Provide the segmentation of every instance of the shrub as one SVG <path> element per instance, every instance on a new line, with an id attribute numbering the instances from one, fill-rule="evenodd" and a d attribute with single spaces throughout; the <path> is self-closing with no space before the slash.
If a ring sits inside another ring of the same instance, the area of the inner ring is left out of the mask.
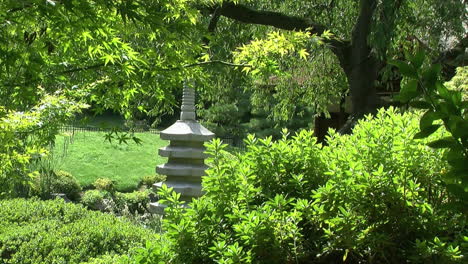
<path id="1" fill-rule="evenodd" d="M 68 198 L 72 200 L 76 200 L 80 197 L 81 187 L 76 178 L 71 175 L 70 173 L 63 171 L 56 171 L 55 173 L 56 177 L 55 181 L 52 182 L 51 189 L 54 193 L 62 193 L 66 194 Z"/>
<path id="2" fill-rule="evenodd" d="M 93 185 L 97 190 L 110 192 L 114 192 L 115 190 L 115 182 L 112 180 L 108 178 L 98 178 L 93 184 Z"/>
<path id="3" fill-rule="evenodd" d="M 47 263 L 79 263 L 108 254 L 126 254 L 132 247 L 144 244 L 146 240 L 154 239 L 154 235 L 149 231 L 134 225 L 123 219 L 116 218 L 115 216 L 86 210 L 82 206 L 76 205 L 59 200 L 40 201 L 35 199 L 28 200 L 24 199 L 0 200 L 0 255 L 2 263 L 18 263 L 25 264 L 32 263 L 36 264 Z"/>
<path id="4" fill-rule="evenodd" d="M 147 206 L 150 200 L 149 197 L 150 191 L 146 190 L 142 191 L 136 191 L 129 193 L 123 193 L 117 192 L 115 196 L 115 201 L 117 208 L 121 211 L 125 209 L 132 213 L 134 212 L 141 213 L 145 213 L 147 210 Z"/>
<path id="5" fill-rule="evenodd" d="M 50 198 L 51 193 L 63 193 L 70 199 L 75 201 L 80 198 L 80 193 L 82 189 L 76 178 L 69 173 L 64 171 L 52 171 L 49 173 L 43 173 L 38 176 L 35 180 L 34 188 L 34 192 L 44 198 Z"/>
<path id="6" fill-rule="evenodd" d="M 128 257 L 124 255 L 116 255 L 112 254 L 114 255 L 104 255 L 100 257 L 96 258 L 92 258 L 87 262 L 83 262 L 80 264 L 127 264 L 131 263 Z"/>
<path id="7" fill-rule="evenodd" d="M 110 201 L 112 199 L 112 195 L 108 192 L 107 191 L 93 190 L 87 190 L 83 195 L 81 199 L 81 203 L 91 209 L 104 211 L 108 210 L 111 206 L 106 200 Z"/>
<path id="8" fill-rule="evenodd" d="M 335 132 L 330 133 L 327 148 L 316 144 L 311 132 L 303 131 L 291 138 L 286 137 L 276 142 L 248 137 L 246 152 L 233 155 L 224 151 L 225 147 L 217 139 L 207 146 L 212 157 L 207 175 L 203 180 L 205 195 L 191 203 L 189 208 L 184 208 L 178 194 L 165 187 L 161 188 L 162 202 L 168 205 L 163 226 L 165 232 L 163 237 L 164 245 L 153 243 L 140 250 L 134 259 L 138 263 L 164 262 L 179 263 L 335 263 L 345 261 L 351 263 L 442 263 L 463 262 L 468 251 L 468 233 L 466 216 L 454 209 L 447 210 L 446 206 L 453 197 L 448 194 L 441 177 L 447 166 L 442 151 L 429 148 L 424 144 L 432 138 L 421 140 L 412 139 L 418 129 L 418 115 L 409 113 L 401 114 L 392 109 L 381 110 L 375 118 L 370 117 L 358 123 L 352 135 L 339 135 Z M 443 130 L 433 137 L 442 137 Z"/>
<path id="9" fill-rule="evenodd" d="M 71 101 L 64 96 L 43 94 L 42 99 L 37 105 L 29 107 L 19 107 L 22 109 L 17 111 L 0 106 L 0 199 L 5 198 L 26 197 L 30 195 L 30 188 L 34 183 L 34 179 L 38 174 L 30 168 L 31 164 L 38 160 L 47 156 L 47 148 L 54 140 L 60 125 L 72 119 L 74 113 L 78 113 L 86 105 Z"/>
<path id="10" fill-rule="evenodd" d="M 150 187 L 155 183 L 165 181 L 166 177 L 166 176 L 158 174 L 154 174 L 156 175 L 152 175 L 144 176 L 140 181 L 139 186 L 143 186 L 144 185 L 148 187 Z"/>
<path id="11" fill-rule="evenodd" d="M 392 108 L 386 111 L 381 110 L 375 118 L 369 117 L 359 122 L 352 135 L 340 135 L 332 130 L 327 140 L 329 145 L 322 151 L 328 167 L 327 174 L 329 178 L 326 184 L 313 191 L 309 220 L 322 228 L 323 233 L 318 254 L 323 257 L 340 255 L 354 262 L 364 259 L 373 259 L 378 262 L 386 260 L 395 263 L 402 262 L 410 257 L 415 251 L 414 245 L 417 239 L 428 239 L 437 234 L 445 233 L 440 226 L 457 219 L 448 216 L 441 208 L 448 198 L 445 187 L 441 180 L 447 165 L 443 158 L 442 151 L 433 150 L 425 146 L 424 141 L 413 139 L 414 134 L 418 132 L 418 116 L 410 113 L 399 114 Z M 454 223 L 454 231 L 461 226 Z"/>

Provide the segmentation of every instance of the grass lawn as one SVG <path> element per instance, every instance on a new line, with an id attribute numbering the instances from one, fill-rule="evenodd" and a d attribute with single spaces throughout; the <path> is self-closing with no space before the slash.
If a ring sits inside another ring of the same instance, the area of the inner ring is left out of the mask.
<path id="1" fill-rule="evenodd" d="M 128 191 L 136 189 L 138 183 L 142 177 L 155 174 L 155 169 L 156 165 L 165 163 L 166 159 L 159 156 L 157 153 L 158 148 L 165 146 L 169 143 L 160 139 L 158 134 L 142 133 L 135 133 L 136 136 L 142 140 L 141 145 L 137 145 L 132 139 L 128 144 L 118 144 L 118 141 L 109 142 L 104 140 L 104 132 L 78 132 L 72 137 L 67 132 L 57 136 L 56 143 L 54 150 L 54 157 L 56 165 L 56 169 L 64 170 L 70 172 L 80 183 L 85 188 L 91 186 L 94 181 L 99 178 L 109 178 L 115 180 L 118 191 Z"/>

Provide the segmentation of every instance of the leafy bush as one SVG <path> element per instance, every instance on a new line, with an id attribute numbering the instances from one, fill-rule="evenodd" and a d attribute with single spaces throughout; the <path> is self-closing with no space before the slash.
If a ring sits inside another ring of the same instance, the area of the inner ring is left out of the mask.
<path id="1" fill-rule="evenodd" d="M 246 152 L 233 155 L 224 151 L 226 146 L 215 140 L 208 147 L 211 166 L 203 180 L 204 196 L 192 202 L 189 208 L 184 208 L 179 195 L 166 187 L 161 188 L 160 193 L 167 207 L 163 227 L 165 233 L 159 243 L 153 243 L 140 250 L 134 260 L 139 263 L 334 263 L 346 261 L 352 263 L 403 263 L 410 260 L 414 263 L 449 263 L 467 261 L 464 256 L 468 253 L 467 220 L 465 215 L 453 209 L 447 210 L 446 205 L 454 198 L 447 191 L 441 177 L 447 167 L 442 151 L 429 148 L 424 144 L 433 138 L 421 140 L 412 139 L 418 129 L 418 115 L 409 113 L 401 114 L 392 109 L 381 110 L 375 118 L 370 117 L 358 123 L 352 135 L 340 135 L 332 131 L 328 139 L 328 147 L 322 147 L 316 144 L 311 132 L 303 131 L 291 138 L 286 137 L 276 142 L 248 137 Z M 434 137 L 440 137 L 444 133 L 441 129 Z"/>
<path id="2" fill-rule="evenodd" d="M 98 178 L 93 184 L 93 185 L 97 190 L 110 192 L 114 192 L 115 190 L 115 182 L 112 180 L 108 178 Z"/>
<path id="3" fill-rule="evenodd" d="M 116 205 L 120 211 L 126 209 L 130 212 L 133 213 L 133 212 L 144 213 L 147 211 L 147 206 L 150 201 L 149 197 L 150 191 L 146 190 L 144 191 L 136 191 L 129 193 L 123 193 L 117 192 L 115 195 L 115 201 Z"/>
<path id="4" fill-rule="evenodd" d="M 80 264 L 127 264 L 131 263 L 128 257 L 124 255 L 105 255 L 98 258 L 92 258 L 87 262 L 83 262 Z"/>
<path id="5" fill-rule="evenodd" d="M 144 185 L 148 187 L 150 187 L 155 183 L 165 181 L 166 177 L 165 175 L 156 174 L 152 175 L 144 176 L 140 181 L 139 186 L 143 186 Z"/>
<path id="6" fill-rule="evenodd" d="M 95 190 L 87 190 L 83 195 L 81 199 L 81 203 L 91 209 L 105 211 L 111 207 L 105 200 L 109 200 L 113 197 L 112 196 L 109 192 L 105 191 Z"/>
<path id="7" fill-rule="evenodd" d="M 313 191 L 309 219 L 321 227 L 323 234 L 321 238 L 323 243 L 318 254 L 325 256 L 341 255 L 354 261 L 365 259 L 386 260 L 396 264 L 411 256 L 408 252 L 414 252 L 415 239 L 427 239 L 441 231 L 437 227 L 442 219 L 453 222 L 457 218 L 451 218 L 445 213 L 441 212 L 441 206 L 447 199 L 446 189 L 441 181 L 442 173 L 446 170 L 447 164 L 442 158 L 442 152 L 430 149 L 421 141 L 412 138 L 418 131 L 418 116 L 408 113 L 403 115 L 397 114 L 393 108 L 386 111 L 380 111 L 376 118 L 368 117 L 355 128 L 352 135 L 340 135 L 333 131 L 328 138 L 329 145 L 322 152 L 327 161 L 329 178 L 326 184 Z"/>
<path id="8" fill-rule="evenodd" d="M 150 201 L 150 196 L 151 190 L 136 191 L 129 193 L 123 193 L 119 192 L 111 193 L 107 191 L 97 190 L 87 190 L 84 194 L 80 202 L 91 209 L 95 210 L 99 210 L 105 212 L 111 212 L 116 213 L 120 215 L 124 212 L 132 214 L 136 212 L 137 213 L 143 213 L 147 212 L 147 206 Z"/>
<path id="9" fill-rule="evenodd" d="M 34 191 L 42 197 L 48 198 L 53 193 L 63 193 L 70 199 L 75 201 L 80 198 L 81 187 L 77 180 L 70 173 L 63 171 L 53 171 L 50 173 L 41 173 L 35 180 L 35 186 Z"/>
<path id="10" fill-rule="evenodd" d="M 153 239 L 153 235 L 149 231 L 134 225 L 127 221 L 108 214 L 104 214 L 87 210 L 80 206 L 64 202 L 58 199 L 46 201 L 19 199 L 0 201 L 0 255 L 2 263 L 18 263 L 25 264 L 32 263 L 36 264 L 45 263 L 79 263 L 108 254 L 126 254 L 132 247 L 144 244 L 146 240 Z"/>
<path id="11" fill-rule="evenodd" d="M 26 111 L 16 111 L 0 106 L 0 198 L 26 197 L 30 195 L 30 188 L 34 183 L 34 178 L 37 177 L 37 172 L 29 168 L 33 161 L 46 157 L 48 153 L 47 148 L 54 140 L 59 126 L 71 118 L 76 113 L 86 106 L 85 105 L 71 101 L 67 97 L 61 96 L 43 94 L 43 99 L 35 106 Z"/>

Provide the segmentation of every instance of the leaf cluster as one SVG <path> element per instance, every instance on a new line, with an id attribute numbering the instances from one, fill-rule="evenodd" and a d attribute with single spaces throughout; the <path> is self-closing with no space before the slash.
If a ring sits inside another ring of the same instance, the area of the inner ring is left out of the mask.
<path id="1" fill-rule="evenodd" d="M 449 132 L 449 136 L 438 138 L 427 145 L 433 148 L 447 149 L 445 156 L 450 165 L 450 170 L 445 173 L 444 180 L 451 192 L 460 198 L 462 204 L 468 202 L 468 107 L 468 102 L 466 99 L 466 92 L 461 84 L 461 89 L 448 89 L 440 79 L 441 64 L 424 66 L 425 55 L 425 51 L 421 50 L 415 54 L 407 56 L 408 62 L 400 61 L 391 62 L 398 67 L 402 75 L 406 77 L 406 84 L 403 86 L 398 99 L 404 103 L 409 102 L 410 106 L 424 110 L 425 112 L 420 121 L 420 130 L 415 136 L 415 138 L 426 138 L 438 130 L 442 127 Z M 452 86 L 458 83 L 457 79 L 448 85 Z M 463 74 L 463 70 L 459 70 L 459 73 Z"/>

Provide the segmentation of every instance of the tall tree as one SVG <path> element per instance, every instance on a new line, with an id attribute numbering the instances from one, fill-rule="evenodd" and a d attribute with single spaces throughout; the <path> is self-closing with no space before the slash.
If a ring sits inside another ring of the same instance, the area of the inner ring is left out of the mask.
<path id="1" fill-rule="evenodd" d="M 303 86 L 304 81 L 319 82 L 325 79 L 345 79 L 353 102 L 353 113 L 356 118 L 374 110 L 379 104 L 376 94 L 376 80 L 382 79 L 386 58 L 401 54 L 411 41 L 420 43 L 443 60 L 457 61 L 458 54 L 465 51 L 466 41 L 464 23 L 466 19 L 466 3 L 462 0 L 413 0 L 316 0 L 312 1 L 190 0 L 160 0 L 156 1 L 130 0 L 4 0 L 0 7 L 0 104 L 13 109 L 24 110 L 32 107 L 45 94 L 57 92 L 74 96 L 100 106 L 125 111 L 152 108 L 158 112 L 174 103 L 173 91 L 187 75 L 201 81 L 212 73 L 193 66 L 208 65 L 248 66 L 251 72 L 270 73 L 251 68 L 263 65 L 250 65 L 247 54 L 252 44 L 236 49 L 237 44 L 248 44 L 247 40 L 258 39 L 257 46 L 269 42 L 271 48 L 276 48 L 278 41 L 286 46 L 276 53 L 268 49 L 266 56 L 281 54 L 280 61 L 288 61 L 279 68 L 273 63 L 262 58 L 262 63 L 277 72 L 290 69 L 289 75 L 311 75 L 319 73 L 320 77 L 313 80 L 301 77 L 296 90 L 288 89 L 277 91 L 278 97 L 288 99 L 287 92 L 306 99 L 310 96 Z M 240 40 L 224 46 L 226 56 L 204 56 L 219 49 L 209 49 L 217 39 L 230 39 L 229 34 L 240 35 L 225 30 L 220 34 L 219 26 L 224 18 L 256 26 L 244 32 Z M 312 46 L 308 41 L 325 43 L 321 47 L 325 59 L 319 63 L 314 58 L 314 50 L 303 50 Z M 335 89 L 324 86 L 336 84 L 324 82 L 320 87 L 322 92 Z M 282 107 L 294 105 L 294 100 L 287 99 Z M 310 35 L 283 33 L 286 31 L 306 32 Z M 265 46 L 260 46 L 255 55 L 265 52 Z M 314 70 L 303 71 L 314 61 Z M 454 41 L 454 50 L 445 49 Z M 296 56 L 283 56 L 292 50 Z M 270 28 L 279 29 L 280 33 L 271 32 Z M 329 36 L 320 40 L 316 36 L 325 35 Z M 260 42 L 265 35 L 268 42 Z M 223 59 L 236 61 L 231 64 Z"/>
<path id="2" fill-rule="evenodd" d="M 314 1 L 205 1 L 210 8 L 211 16 L 210 31 L 214 32 L 214 25 L 223 17 L 243 23 L 268 26 L 287 31 L 305 31 L 319 36 L 330 31 L 335 36 L 323 40 L 328 48 L 336 58 L 338 64 L 346 78 L 352 102 L 352 116 L 358 118 L 365 114 L 374 112 L 377 107 L 381 105 L 376 93 L 376 82 L 385 78 L 390 68 L 385 64 L 388 57 L 402 56 L 403 52 L 417 45 L 423 46 L 437 58 L 443 60 L 449 58 L 453 61 L 458 60 L 455 64 L 466 64 L 466 28 L 464 22 L 467 18 L 465 1 L 459 0 L 440 1 L 370 0 L 357 0 L 353 1 L 335 0 L 316 0 Z"/>

